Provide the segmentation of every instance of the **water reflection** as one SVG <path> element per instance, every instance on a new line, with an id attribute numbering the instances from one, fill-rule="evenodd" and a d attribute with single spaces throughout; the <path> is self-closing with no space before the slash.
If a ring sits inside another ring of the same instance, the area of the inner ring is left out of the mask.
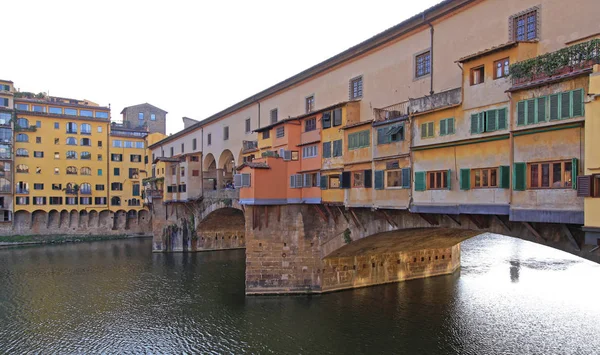
<path id="1" fill-rule="evenodd" d="M 599 346 L 600 304 L 586 300 L 600 291 L 593 280 L 600 275 L 598 265 L 555 250 L 514 239 L 493 235 L 484 235 L 462 243 L 462 270 L 452 275 L 318 296 L 270 297 L 244 297 L 244 250 L 193 254 L 151 254 L 150 240 L 128 240 L 0 250 L 0 353 L 50 352 L 139 353 L 207 352 L 222 353 L 429 353 L 433 354 L 532 353 L 594 353 Z"/>

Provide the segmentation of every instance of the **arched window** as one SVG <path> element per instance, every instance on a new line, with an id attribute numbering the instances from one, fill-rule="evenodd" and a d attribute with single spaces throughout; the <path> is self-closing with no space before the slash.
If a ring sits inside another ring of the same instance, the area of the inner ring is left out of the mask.
<path id="1" fill-rule="evenodd" d="M 69 145 L 77 145 L 77 139 L 73 137 L 68 137 L 66 140 L 66 144 Z"/>
<path id="2" fill-rule="evenodd" d="M 80 193 L 83 194 L 91 194 L 91 184 L 87 183 L 82 183 L 80 186 Z"/>
<path id="3" fill-rule="evenodd" d="M 73 166 L 68 166 L 66 169 L 66 174 L 71 175 L 77 175 L 77 168 Z"/>
<path id="4" fill-rule="evenodd" d="M 68 122 L 66 125 L 66 133 L 72 133 L 76 134 L 77 132 L 77 123 L 72 122 Z"/>
<path id="5" fill-rule="evenodd" d="M 17 121 L 17 125 L 21 128 L 29 128 L 29 123 L 27 119 L 25 118 L 18 118 Z"/>
<path id="6" fill-rule="evenodd" d="M 16 172 L 19 173 L 28 173 L 29 171 L 29 169 L 27 165 L 23 164 L 18 164 L 16 167 Z"/>
<path id="7" fill-rule="evenodd" d="M 88 152 L 85 151 L 80 153 L 80 159 L 85 160 L 91 160 L 91 154 L 92 153 Z"/>
<path id="8" fill-rule="evenodd" d="M 5 178 L 0 178 L 0 191 L 5 192 L 10 192 L 11 190 L 11 185 L 9 180 Z"/>
<path id="9" fill-rule="evenodd" d="M 84 124 L 81 124 L 81 128 L 80 133 L 83 134 L 91 134 L 91 125 L 86 123 L 82 123 Z"/>
<path id="10" fill-rule="evenodd" d="M 87 167 L 84 167 L 80 168 L 80 175 L 91 175 L 91 168 Z"/>
<path id="11" fill-rule="evenodd" d="M 111 199 L 111 205 L 115 206 L 119 206 L 121 205 L 121 201 L 120 197 L 116 196 L 113 196 Z"/>
<path id="12" fill-rule="evenodd" d="M 73 151 L 67 151 L 66 154 L 66 159 L 77 159 L 77 152 Z"/>
<path id="13" fill-rule="evenodd" d="M 16 156 L 21 157 L 29 157 L 29 154 L 27 149 L 23 148 L 18 148 L 16 151 Z"/>
<path id="14" fill-rule="evenodd" d="M 18 135 L 17 133 L 16 140 L 18 142 L 28 142 L 28 136 L 27 134 L 19 133 Z"/>
<path id="15" fill-rule="evenodd" d="M 80 141 L 80 145 L 83 146 L 91 146 L 91 139 L 87 138 L 82 138 Z"/>

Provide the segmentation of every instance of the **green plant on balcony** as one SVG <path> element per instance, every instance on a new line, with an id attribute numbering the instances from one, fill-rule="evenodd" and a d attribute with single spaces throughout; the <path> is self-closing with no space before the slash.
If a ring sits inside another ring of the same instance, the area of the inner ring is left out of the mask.
<path id="1" fill-rule="evenodd" d="M 590 41 L 563 48 L 557 51 L 541 55 L 534 58 L 512 64 L 510 67 L 510 74 L 512 79 L 530 79 L 538 75 L 551 76 L 558 74 L 564 68 L 580 68 L 588 66 L 594 63 L 598 63 L 600 58 L 600 39 L 595 39 Z"/>
<path id="2" fill-rule="evenodd" d="M 343 233 L 344 242 L 347 244 L 351 243 L 352 242 L 351 233 L 350 229 L 347 228 Z"/>
<path id="3" fill-rule="evenodd" d="M 273 151 L 264 151 L 266 152 L 262 152 L 261 155 L 263 158 L 267 157 L 271 157 L 278 158 L 279 156 L 279 154 L 277 152 Z"/>

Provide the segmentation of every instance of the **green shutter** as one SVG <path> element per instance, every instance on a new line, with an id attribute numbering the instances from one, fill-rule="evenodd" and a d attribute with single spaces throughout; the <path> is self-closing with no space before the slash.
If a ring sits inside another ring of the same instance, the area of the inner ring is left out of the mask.
<path id="1" fill-rule="evenodd" d="M 479 114 L 472 114 L 471 117 L 471 134 L 475 134 L 479 133 Z"/>
<path id="2" fill-rule="evenodd" d="M 497 110 L 497 128 L 498 130 L 502 130 L 506 129 L 506 118 L 507 108 L 504 108 Z"/>
<path id="3" fill-rule="evenodd" d="M 584 114 L 584 103 L 583 98 L 584 94 L 583 89 L 580 89 L 572 91 L 572 107 L 571 111 L 572 113 L 572 117 L 576 117 L 583 116 Z"/>
<path id="4" fill-rule="evenodd" d="M 518 191 L 524 191 L 526 188 L 526 174 L 527 170 L 526 167 L 526 163 L 514 163 L 513 172 L 513 190 Z"/>
<path id="5" fill-rule="evenodd" d="M 410 183 L 411 169 L 409 168 L 403 168 L 402 171 L 402 187 L 405 188 L 410 188 L 411 184 Z"/>
<path id="6" fill-rule="evenodd" d="M 573 158 L 572 161 L 572 189 L 577 190 L 577 185 L 578 167 L 578 160 L 577 158 Z"/>
<path id="7" fill-rule="evenodd" d="M 560 94 L 560 101 L 561 105 L 560 110 L 560 118 L 563 119 L 571 117 L 571 92 L 564 92 Z"/>
<path id="8" fill-rule="evenodd" d="M 447 134 L 447 120 L 445 119 L 441 120 L 440 121 L 440 136 L 443 136 Z"/>
<path id="9" fill-rule="evenodd" d="M 500 166 L 499 169 L 499 182 L 498 186 L 501 188 L 510 188 L 510 167 L 508 166 Z"/>
<path id="10" fill-rule="evenodd" d="M 433 137 L 435 136 L 434 123 L 435 122 L 429 122 L 428 125 L 427 134 L 428 132 L 428 137 Z"/>
<path id="11" fill-rule="evenodd" d="M 446 120 L 447 122 L 447 134 L 453 134 L 455 133 L 454 122 L 454 118 L 450 118 Z"/>
<path id="12" fill-rule="evenodd" d="M 415 191 L 425 191 L 426 189 L 426 173 L 424 172 L 415 172 L 414 183 L 415 181 Z"/>
<path id="13" fill-rule="evenodd" d="M 447 172 L 447 189 L 450 190 L 451 190 L 451 172 L 450 168 Z"/>
<path id="14" fill-rule="evenodd" d="M 459 183 L 461 191 L 462 190 L 469 190 L 470 188 L 470 169 L 460 169 Z"/>
<path id="15" fill-rule="evenodd" d="M 535 104 L 536 100 L 535 99 L 531 99 L 526 101 L 526 125 L 530 125 L 535 123 L 536 113 L 536 109 Z"/>
<path id="16" fill-rule="evenodd" d="M 496 130 L 496 116 L 497 110 L 489 110 L 488 112 L 487 110 L 486 128 L 486 132 L 491 132 Z"/>
<path id="17" fill-rule="evenodd" d="M 479 113 L 478 126 L 478 133 L 484 133 L 485 131 L 485 125 L 486 121 L 485 116 L 486 118 L 486 112 L 481 112 Z"/>
<path id="18" fill-rule="evenodd" d="M 427 137 L 427 125 L 428 124 L 424 123 L 422 124 L 421 125 L 421 137 L 422 139 Z"/>
<path id="19" fill-rule="evenodd" d="M 560 101 L 559 94 L 552 94 L 554 95 L 550 95 L 549 99 L 550 101 L 549 105 L 550 113 L 550 120 L 556 120 L 560 119 L 560 113 L 559 115 L 560 109 Z"/>
<path id="20" fill-rule="evenodd" d="M 525 101 L 519 101 L 517 104 L 517 125 L 520 126 L 525 125 L 525 111 L 526 113 L 525 106 Z"/>
<path id="21" fill-rule="evenodd" d="M 369 130 L 367 130 L 363 133 L 365 137 L 365 147 L 371 146 L 370 145 L 370 137 L 371 131 Z"/>
<path id="22" fill-rule="evenodd" d="M 377 145 L 380 145 L 385 143 L 385 139 L 384 141 L 385 135 L 385 128 L 378 128 L 377 131 Z"/>
<path id="23" fill-rule="evenodd" d="M 384 189 L 384 171 L 382 170 L 376 170 L 375 173 L 375 188 L 376 190 L 380 190 Z"/>
<path id="24" fill-rule="evenodd" d="M 326 190 L 328 187 L 328 176 L 321 176 L 320 179 L 320 187 L 322 190 Z"/>
<path id="25" fill-rule="evenodd" d="M 537 109 L 536 122 L 536 123 L 541 122 L 545 122 L 546 120 L 546 97 L 538 97 L 536 100 Z"/>

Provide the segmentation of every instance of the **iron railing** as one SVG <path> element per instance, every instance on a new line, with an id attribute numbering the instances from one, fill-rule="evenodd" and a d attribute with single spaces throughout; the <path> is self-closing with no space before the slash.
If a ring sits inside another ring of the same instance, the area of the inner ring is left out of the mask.
<path id="1" fill-rule="evenodd" d="M 407 117 L 410 113 L 410 101 L 406 101 L 399 103 L 381 108 L 377 108 L 373 109 L 374 117 L 375 121 L 377 122 L 396 119 L 396 118 Z"/>

